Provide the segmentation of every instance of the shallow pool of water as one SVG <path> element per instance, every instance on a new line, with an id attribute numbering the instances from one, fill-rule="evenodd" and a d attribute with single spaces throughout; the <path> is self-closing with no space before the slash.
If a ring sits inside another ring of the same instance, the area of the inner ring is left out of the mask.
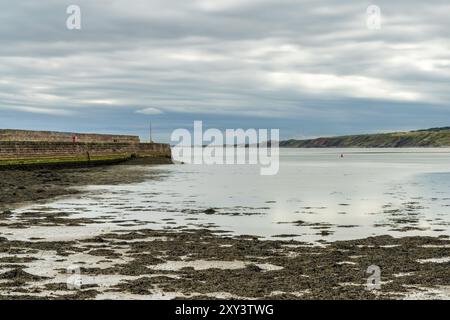
<path id="1" fill-rule="evenodd" d="M 68 236 L 76 237 L 78 232 L 89 235 L 117 229 L 150 228 L 155 229 L 185 227 L 199 228 L 204 227 L 226 231 L 232 234 L 247 234 L 270 238 L 294 239 L 307 241 L 352 239 L 383 234 L 398 236 L 415 235 L 450 235 L 450 149 L 282 149 L 280 155 L 280 169 L 278 175 L 261 177 L 258 165 L 168 165 L 144 168 L 157 172 L 160 177 L 139 184 L 107 186 L 89 186 L 89 192 L 81 197 L 66 198 L 43 205 L 35 205 L 21 210 L 38 209 L 43 206 L 55 211 L 74 212 L 75 218 L 88 217 L 100 219 L 98 224 L 72 228 Z M 35 227 L 28 229 L 28 237 L 37 232 L 41 236 L 60 233 L 66 227 Z M 27 230 L 13 232 L 18 234 Z"/>

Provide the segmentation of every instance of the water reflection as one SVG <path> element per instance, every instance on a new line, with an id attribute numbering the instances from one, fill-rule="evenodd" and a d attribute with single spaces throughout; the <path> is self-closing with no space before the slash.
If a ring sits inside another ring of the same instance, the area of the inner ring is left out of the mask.
<path id="1" fill-rule="evenodd" d="M 58 211 L 78 212 L 77 217 L 102 218 L 102 228 L 112 229 L 117 228 L 141 228 L 208 227 L 227 231 L 238 234 L 249 234 L 272 238 L 284 237 L 310 241 L 363 238 L 371 235 L 386 234 L 401 236 L 417 234 L 426 235 L 449 235 L 450 187 L 450 149 L 353 149 L 281 149 L 280 170 L 276 176 L 260 176 L 258 166 L 244 165 L 215 166 L 183 165 L 152 167 L 146 169 L 161 173 L 162 178 L 132 185 L 90 187 L 91 193 L 79 198 L 60 200 L 45 206 Z"/>

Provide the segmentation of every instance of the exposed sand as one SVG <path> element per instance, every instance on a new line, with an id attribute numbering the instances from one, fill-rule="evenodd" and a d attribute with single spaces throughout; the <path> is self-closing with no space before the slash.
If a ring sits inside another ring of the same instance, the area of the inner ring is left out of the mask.
<path id="1" fill-rule="evenodd" d="M 138 299 L 211 298 L 276 299 L 449 299 L 450 275 L 450 237 L 414 237 L 394 238 L 390 236 L 380 236 L 357 240 L 329 242 L 324 241 L 319 245 L 290 240 L 263 240 L 253 236 L 231 236 L 211 226 L 202 226 L 192 219 L 193 228 L 166 225 L 156 230 L 134 224 L 119 227 L 110 223 L 108 217 L 79 218 L 75 213 L 55 212 L 44 208 L 18 213 L 14 209 L 17 204 L 29 201 L 44 201 L 50 197 L 76 194 L 82 196 L 81 190 L 71 187 L 93 184 L 133 183 L 152 178 L 148 170 L 144 171 L 141 167 L 116 166 L 95 168 L 21 171 L 3 171 L 0 185 L 2 210 L 0 214 L 0 299 Z M 369 291 L 366 287 L 368 277 L 367 268 L 371 265 L 378 265 L 381 271 L 381 289 Z"/>

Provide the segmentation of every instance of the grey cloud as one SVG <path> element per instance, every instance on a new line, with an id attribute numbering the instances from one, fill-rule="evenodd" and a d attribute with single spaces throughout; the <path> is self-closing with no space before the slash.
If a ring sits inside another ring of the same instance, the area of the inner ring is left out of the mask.
<path id="1" fill-rule="evenodd" d="M 349 123 L 342 130 L 363 130 L 358 123 L 348 128 L 356 112 L 362 117 L 370 102 L 399 110 L 399 105 L 423 106 L 411 108 L 417 116 L 427 114 L 432 106 L 441 110 L 448 110 L 450 94 L 447 89 L 450 81 L 450 23 L 446 14 L 450 8 L 448 1 L 376 1 L 382 11 L 382 29 L 377 31 L 366 29 L 365 11 L 370 2 L 362 1 L 221 0 L 211 1 L 154 0 L 64 1 L 51 0 L 14 2 L 1 0 L 0 21 L 0 108 L 26 113 L 45 112 L 49 115 L 74 117 L 90 109 L 131 115 L 147 110 L 147 115 L 165 115 L 169 120 L 171 114 L 248 117 L 248 127 L 253 125 L 251 118 L 270 118 L 285 119 L 290 132 L 295 130 L 288 119 L 304 118 L 319 127 L 329 122 L 330 114 Z M 76 3 L 82 8 L 82 31 L 70 31 L 65 28 L 66 6 Z M 400 126 L 401 114 L 393 113 Z"/>

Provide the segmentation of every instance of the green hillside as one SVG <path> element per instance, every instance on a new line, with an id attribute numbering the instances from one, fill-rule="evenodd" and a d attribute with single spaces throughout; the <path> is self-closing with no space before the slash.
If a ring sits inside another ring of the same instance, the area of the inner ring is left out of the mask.
<path id="1" fill-rule="evenodd" d="M 441 128 L 436 128 L 421 130 L 406 132 L 398 132 L 378 134 L 355 135 L 332 137 L 327 137 L 305 140 L 295 140 L 293 139 L 280 142 L 280 147 L 304 148 L 323 147 L 408 147 L 450 147 L 450 127 L 443 127 Z"/>

